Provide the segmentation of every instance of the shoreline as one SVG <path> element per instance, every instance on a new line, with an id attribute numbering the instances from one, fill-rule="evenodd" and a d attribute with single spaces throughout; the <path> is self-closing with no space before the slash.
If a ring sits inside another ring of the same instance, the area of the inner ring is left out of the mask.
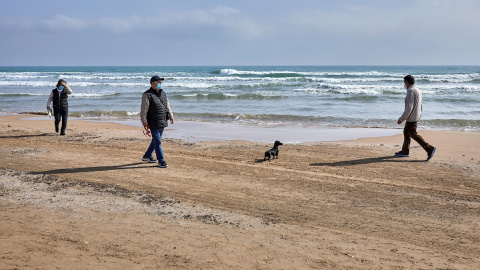
<path id="1" fill-rule="evenodd" d="M 276 140 L 291 144 L 296 144 L 337 141 L 349 140 L 397 135 L 403 131 L 395 129 L 371 128 L 339 127 L 304 125 L 286 125 L 282 124 L 276 125 L 261 125 L 238 123 L 225 123 L 202 121 L 177 121 L 173 124 L 169 124 L 164 134 L 165 138 L 178 139 L 189 142 L 243 141 L 270 143 Z M 100 122 L 109 122 L 141 128 L 140 121 L 131 121 L 127 120 L 121 121 L 97 120 Z"/>
<path id="2" fill-rule="evenodd" d="M 378 125 L 356 125 L 352 124 L 348 125 L 343 125 L 327 124 L 325 125 L 313 123 L 299 123 L 287 122 L 283 123 L 275 122 L 270 123 L 266 122 L 239 122 L 227 120 L 211 120 L 199 119 L 197 120 L 178 120 L 175 122 L 194 123 L 210 123 L 210 125 L 223 125 L 235 127 L 278 128 L 285 127 L 289 127 L 296 129 L 301 127 L 306 128 L 325 129 L 354 129 L 383 130 L 387 131 L 394 130 L 403 130 L 403 125 L 397 125 L 395 121 L 392 120 L 390 125 L 386 126 Z M 137 120 L 139 117 L 128 116 L 110 117 L 103 117 L 85 116 L 79 117 L 70 115 L 68 119 L 75 120 L 109 122 L 124 124 L 134 126 L 141 126 Z M 418 129 L 421 130 L 446 131 L 451 131 L 480 133 L 480 129 L 469 126 L 465 126 L 459 127 L 455 125 L 451 126 L 428 126 L 423 122 L 428 120 L 421 120 Z M 29 112 L 7 113 L 0 113 L 0 116 L 4 116 L 25 115 L 27 119 L 38 117 L 38 120 L 49 120 L 46 112 L 40 111 L 33 111 Z M 374 138 L 382 135 L 373 134 Z M 327 141 L 331 141 L 328 138 Z"/>
<path id="3" fill-rule="evenodd" d="M 263 125 L 240 123 L 232 123 L 201 121 L 185 121 L 181 120 L 169 125 L 165 130 L 164 138 L 177 139 L 191 143 L 200 142 L 231 141 L 244 141 L 269 143 L 274 141 L 279 140 L 285 143 L 295 144 L 342 141 L 400 135 L 403 131 L 403 127 L 393 128 L 361 127 L 338 127 L 300 124 L 296 125 L 277 124 Z M 140 128 L 143 128 L 139 120 L 90 119 L 86 119 L 69 117 L 69 121 L 85 121 L 103 123 L 113 123 Z M 53 121 L 53 118 L 49 118 L 45 116 L 36 116 L 26 115 L 22 120 Z"/>

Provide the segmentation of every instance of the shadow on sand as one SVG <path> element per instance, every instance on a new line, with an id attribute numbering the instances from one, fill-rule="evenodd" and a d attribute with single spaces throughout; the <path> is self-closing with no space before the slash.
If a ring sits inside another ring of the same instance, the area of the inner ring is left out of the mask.
<path id="1" fill-rule="evenodd" d="M 39 137 L 56 136 L 56 134 L 50 133 L 41 133 L 43 134 L 38 134 L 22 135 L 18 135 L 4 136 L 0 136 L 0 139 L 4 139 L 19 138 L 28 138 Z"/>
<path id="2" fill-rule="evenodd" d="M 365 159 L 350 160 L 328 163 L 313 163 L 309 165 L 312 166 L 330 166 L 334 167 L 339 166 L 346 166 L 359 165 L 377 163 L 389 162 L 400 163 L 406 163 L 404 162 L 415 163 L 426 162 L 426 160 L 410 160 L 407 158 L 403 158 L 392 156 L 383 156 L 385 157 L 364 158 Z"/>
<path id="3" fill-rule="evenodd" d="M 50 170 L 46 171 L 34 172 L 34 174 L 65 174 L 74 173 L 97 172 L 110 171 L 130 169 L 151 168 L 157 165 L 152 163 L 149 165 L 137 166 L 143 164 L 149 164 L 147 163 L 141 162 L 137 162 L 135 163 L 126 164 L 122 165 L 104 166 L 93 167 L 77 168 L 70 168 Z"/>

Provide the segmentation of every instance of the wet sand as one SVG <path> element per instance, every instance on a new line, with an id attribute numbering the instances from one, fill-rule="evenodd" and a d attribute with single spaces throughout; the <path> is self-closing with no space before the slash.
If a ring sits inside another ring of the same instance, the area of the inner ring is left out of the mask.
<path id="1" fill-rule="evenodd" d="M 0 269 L 309 269 L 480 269 L 480 134 L 442 131 L 419 131 L 428 142 L 438 147 L 434 159 L 425 163 L 426 153 L 414 142 L 410 158 L 396 158 L 392 155 L 402 144 L 402 135 L 368 138 L 346 141 L 321 141 L 281 146 L 279 159 L 263 162 L 263 153 L 271 147 L 271 143 L 246 141 L 222 141 L 194 142 L 170 138 L 164 139 L 163 146 L 169 167 L 163 170 L 140 160 L 149 142 L 138 127 L 109 123 L 85 121 L 70 121 L 66 137 L 54 133 L 52 120 L 20 120 L 23 116 L 1 116 L 0 121 Z"/>
<path id="2" fill-rule="evenodd" d="M 170 125 L 167 132 L 162 136 L 165 138 L 177 139 L 188 142 L 205 142 L 236 141 L 243 141 L 272 143 L 276 140 L 282 141 L 283 143 L 292 144 L 346 140 L 387 136 L 402 134 L 403 127 L 398 125 L 391 129 L 379 128 L 355 127 L 343 128 L 345 127 L 334 127 L 307 125 L 285 125 L 277 124 L 273 125 L 236 123 L 237 124 L 210 122 L 176 121 L 174 125 Z M 142 128 L 141 122 L 137 120 L 102 120 L 103 123 L 116 123 L 135 127 Z M 21 120 L 52 120 L 47 117 L 26 117 Z M 76 121 L 82 119 L 78 118 L 70 117 L 68 121 Z M 92 120 L 98 122 L 100 120 Z"/>

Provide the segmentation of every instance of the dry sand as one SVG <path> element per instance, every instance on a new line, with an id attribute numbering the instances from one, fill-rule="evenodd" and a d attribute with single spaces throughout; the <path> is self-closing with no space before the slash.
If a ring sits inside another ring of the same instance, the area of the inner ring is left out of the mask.
<path id="1" fill-rule="evenodd" d="M 325 142 L 281 146 L 279 160 L 263 162 L 263 153 L 272 145 L 245 141 L 192 143 L 169 139 L 162 144 L 169 164 L 167 169 L 156 168 L 155 164 L 141 163 L 141 157 L 150 140 L 138 128 L 116 124 L 81 121 L 70 121 L 66 136 L 60 136 L 53 132 L 53 120 L 19 120 L 26 116 L 1 116 L 0 125 L 0 269 L 480 269 L 480 134 L 442 131 L 419 131 L 427 141 L 438 147 L 435 157 L 427 163 L 425 153 L 414 141 L 410 158 L 395 158 L 391 155 L 399 149 L 403 136 L 382 137 L 341 142 Z"/>

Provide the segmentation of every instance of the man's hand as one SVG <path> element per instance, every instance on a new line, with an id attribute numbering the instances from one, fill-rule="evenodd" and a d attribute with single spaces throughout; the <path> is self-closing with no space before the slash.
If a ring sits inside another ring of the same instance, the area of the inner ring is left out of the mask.
<path id="1" fill-rule="evenodd" d="M 397 124 L 401 124 L 403 121 L 402 120 L 398 120 L 397 123 Z"/>
<path id="2" fill-rule="evenodd" d="M 174 122 L 174 118 L 172 116 L 170 119 L 171 124 L 175 123 Z"/>
<path id="3" fill-rule="evenodd" d="M 47 111 L 50 111 L 51 109 L 51 107 L 49 106 L 47 106 Z"/>
<path id="4" fill-rule="evenodd" d="M 148 123 L 143 123 L 144 128 L 147 128 L 148 127 Z"/>

